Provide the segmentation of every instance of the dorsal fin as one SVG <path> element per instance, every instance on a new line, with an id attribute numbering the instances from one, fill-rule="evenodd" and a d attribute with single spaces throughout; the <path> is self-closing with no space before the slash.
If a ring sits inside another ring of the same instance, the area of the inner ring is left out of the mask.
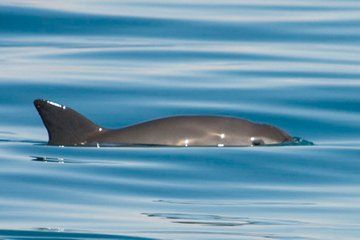
<path id="1" fill-rule="evenodd" d="M 84 116 L 70 108 L 61 105 L 50 101 L 38 99 L 34 101 L 34 104 L 39 113 L 46 128 L 48 132 L 49 138 L 48 144 L 53 145 L 77 145 L 84 144 L 88 138 L 98 132 L 104 130 L 102 128 L 86 118 Z"/>

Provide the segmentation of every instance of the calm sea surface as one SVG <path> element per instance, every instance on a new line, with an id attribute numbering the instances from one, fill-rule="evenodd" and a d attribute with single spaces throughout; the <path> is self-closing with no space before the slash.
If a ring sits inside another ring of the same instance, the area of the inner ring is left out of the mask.
<path id="1" fill-rule="evenodd" d="M 48 1 L 2 0 L 0 4 L 0 239 L 240 239 L 261 240 L 265 239 L 298 240 L 360 239 L 360 0 L 300 0 L 208 1 L 142 0 L 130 1 L 100 0 Z M 139 122 L 172 115 L 195 114 L 228 115 L 276 125 L 292 134 L 314 142 L 314 146 L 250 147 L 238 148 L 87 148 L 46 146 L 47 133 L 32 103 L 35 98 L 43 98 L 72 107 L 102 126 L 118 128 Z"/>

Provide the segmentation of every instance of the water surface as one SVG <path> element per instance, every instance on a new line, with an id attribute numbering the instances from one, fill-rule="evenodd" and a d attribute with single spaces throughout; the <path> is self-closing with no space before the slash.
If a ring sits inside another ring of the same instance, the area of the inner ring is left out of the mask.
<path id="1" fill-rule="evenodd" d="M 0 239 L 287 239 L 360 239 L 360 59 L 360 3 L 356 1 L 260 1 L 224 1 L 217 3 L 202 1 L 98 1 L 4 1 L 0 5 Z M 173 115 L 197 114 L 234 116 L 275 125 L 294 135 L 314 142 L 315 146 L 295 146 L 240 148 L 85 148 L 46 146 L 47 133 L 32 103 L 35 98 L 48 99 L 74 108 L 102 126 L 118 128 L 151 119 Z"/>

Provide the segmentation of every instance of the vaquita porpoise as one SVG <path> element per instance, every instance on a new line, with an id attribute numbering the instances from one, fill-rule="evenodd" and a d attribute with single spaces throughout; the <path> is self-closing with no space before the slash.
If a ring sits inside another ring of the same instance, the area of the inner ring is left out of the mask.
<path id="1" fill-rule="evenodd" d="M 33 102 L 40 115 L 49 135 L 48 145 L 73 146 L 162 146 L 187 147 L 219 147 L 252 146 L 284 144 L 293 142 L 294 138 L 284 131 L 276 127 L 266 124 L 252 122 L 241 118 L 221 116 L 208 116 L 204 115 L 192 116 L 174 116 L 162 118 L 140 123 L 119 129 L 108 129 L 100 126 L 94 123 L 79 113 L 70 108 L 50 101 L 37 99 Z"/>

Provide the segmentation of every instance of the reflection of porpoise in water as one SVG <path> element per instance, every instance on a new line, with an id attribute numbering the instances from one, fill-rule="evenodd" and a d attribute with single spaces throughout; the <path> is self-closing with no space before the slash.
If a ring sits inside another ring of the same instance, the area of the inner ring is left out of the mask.
<path id="1" fill-rule="evenodd" d="M 163 118 L 141 123 L 120 129 L 114 130 L 104 128 L 97 125 L 72 109 L 53 102 L 42 100 L 35 100 L 34 104 L 37 109 L 48 132 L 50 145 L 85 146 L 113 145 L 117 146 L 122 145 L 176 146 L 214 146 L 218 147 L 229 146 L 245 146 L 268 145 L 292 142 L 295 139 L 285 132 L 271 125 L 254 123 L 243 119 L 230 117 L 214 116 L 178 116 Z"/>

